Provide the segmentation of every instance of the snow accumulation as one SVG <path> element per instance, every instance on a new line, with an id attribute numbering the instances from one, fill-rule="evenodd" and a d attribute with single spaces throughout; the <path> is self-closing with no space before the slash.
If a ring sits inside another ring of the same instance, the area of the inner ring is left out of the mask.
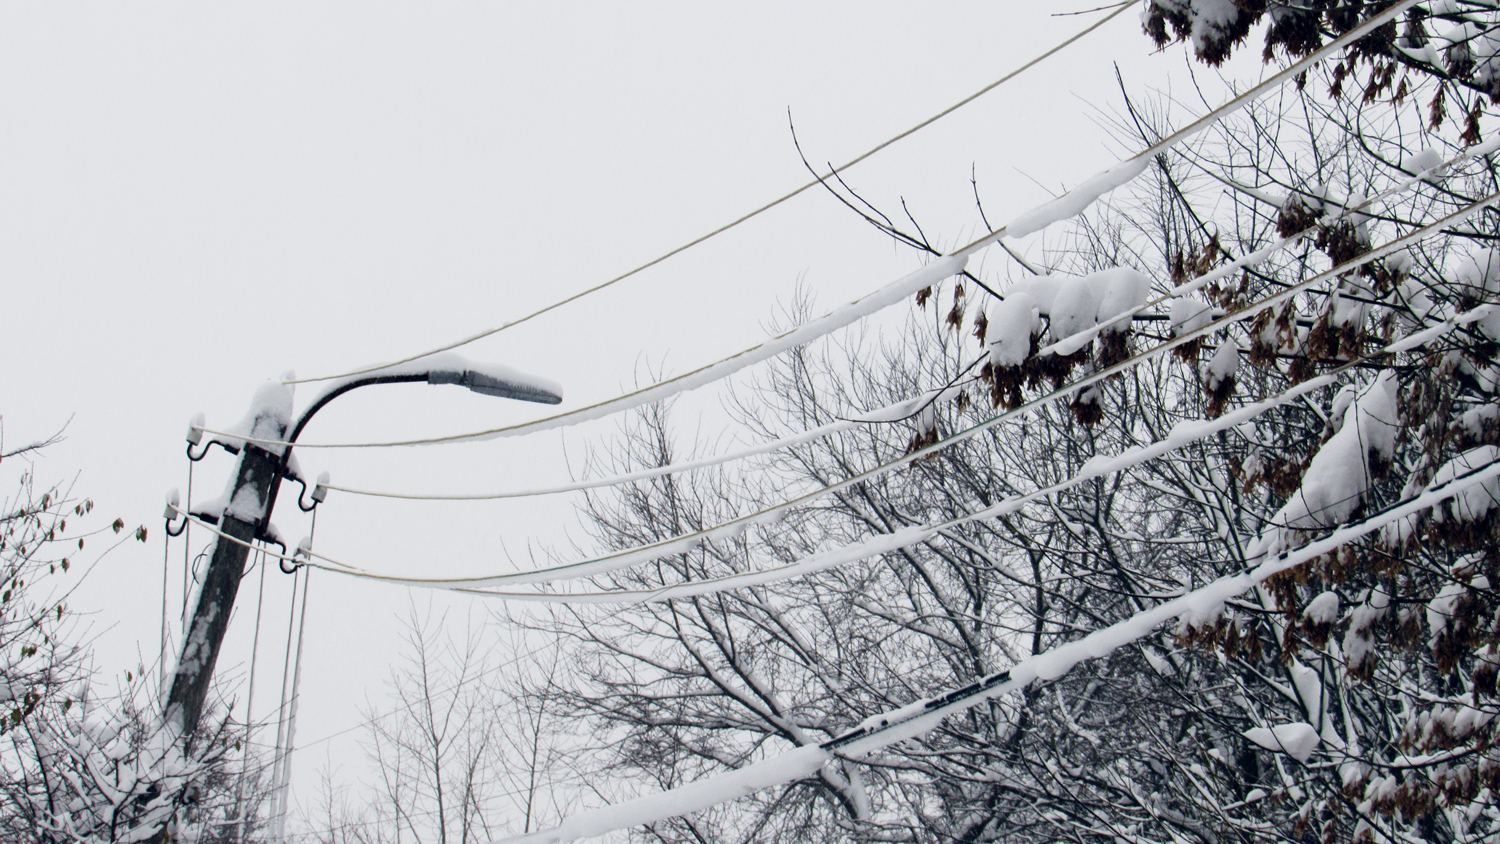
<path id="1" fill-rule="evenodd" d="M 1212 357 L 1203 367 L 1203 377 L 1210 390 L 1216 389 L 1222 384 L 1233 376 L 1239 366 L 1241 350 L 1236 340 L 1231 337 L 1225 337 Z"/>
<path id="2" fill-rule="evenodd" d="M 831 759 L 831 754 L 818 745 L 807 745 L 783 754 L 751 764 L 726 774 L 695 782 L 667 791 L 577 814 L 550 829 L 509 839 L 520 844 L 547 844 L 600 836 L 612 831 L 654 822 L 729 801 L 779 784 L 810 777 Z"/>
<path id="3" fill-rule="evenodd" d="M 1374 479 L 1373 461 L 1390 459 L 1393 453 L 1398 420 L 1396 409 L 1396 377 L 1394 371 L 1385 370 L 1348 405 L 1337 431 L 1314 455 L 1305 473 L 1300 487 L 1270 521 L 1273 529 L 1261 538 L 1273 548 L 1283 547 L 1288 540 L 1284 530 L 1311 529 L 1338 524 L 1355 512 Z"/>
<path id="4" fill-rule="evenodd" d="M 1425 612 L 1431 642 L 1435 642 L 1447 626 L 1448 620 L 1453 616 L 1456 604 L 1469 590 L 1470 584 L 1463 582 L 1450 582 L 1444 586 L 1434 598 L 1428 602 Z"/>
<path id="5" fill-rule="evenodd" d="M 1022 238 L 1041 230 L 1052 224 L 1079 215 L 1099 198 L 1139 176 L 1150 164 L 1152 156 L 1140 155 L 1116 164 L 1104 171 L 1086 180 L 1062 195 L 1014 218 L 1005 226 L 1005 232 L 1009 237 Z"/>
<path id="6" fill-rule="evenodd" d="M 999 352 L 991 351 L 992 361 L 1015 365 L 1024 362 L 1030 336 L 1039 327 L 1035 315 L 1049 317 L 1051 344 L 1043 351 L 1067 356 L 1083 348 L 1098 334 L 1124 331 L 1130 327 L 1129 318 L 1146 303 L 1150 290 L 1150 278 L 1130 268 L 1114 267 L 1083 276 L 1039 276 L 1020 280 L 1004 293 L 1005 301 L 1019 300 L 1007 308 L 1002 301 L 992 308 L 987 336 L 1005 347 Z"/>
<path id="7" fill-rule="evenodd" d="M 1051 321 L 1051 335 L 1054 341 L 1061 341 L 1083 332 L 1095 325 L 1099 301 L 1092 284 L 1084 277 L 1072 277 L 1062 281 L 1053 300 L 1049 316 Z"/>
<path id="8" fill-rule="evenodd" d="M 553 380 L 498 363 L 477 361 L 455 353 L 448 352 L 430 355 L 413 361 L 396 364 L 358 375 L 328 382 L 321 392 L 308 405 L 314 404 L 323 397 L 354 382 L 382 376 L 421 375 L 436 372 L 451 372 L 455 373 L 472 372 L 526 389 L 540 393 L 563 396 L 562 385 Z"/>
<path id="9" fill-rule="evenodd" d="M 1437 150 L 1430 148 L 1425 148 L 1412 154 L 1402 161 L 1401 167 L 1409 173 L 1414 174 L 1421 174 L 1430 179 L 1440 175 L 1445 168 L 1443 157 Z"/>
<path id="10" fill-rule="evenodd" d="M 1200 330 L 1210 324 L 1214 318 L 1214 311 L 1211 305 L 1192 295 L 1181 295 L 1174 298 L 1171 303 L 1169 314 L 1170 323 L 1174 336 L 1180 336 Z"/>
<path id="11" fill-rule="evenodd" d="M 1150 278 L 1130 268 L 1109 268 L 1091 276 L 1100 279 L 1104 289 L 1100 296 L 1095 318 L 1106 333 L 1122 331 L 1129 327 L 1129 322 L 1118 318 L 1128 315 L 1146 303 L 1150 290 Z"/>
<path id="12" fill-rule="evenodd" d="M 1500 499 L 1500 481 L 1492 481 L 1468 489 L 1453 499 L 1449 507 L 1438 510 L 1434 517 L 1441 522 L 1445 517 L 1445 510 L 1450 511 L 1453 517 L 1462 522 L 1473 522 L 1484 518 Z M 1493 445 L 1483 445 L 1464 452 L 1442 464 L 1434 474 L 1430 486 L 1436 486 L 1449 482 L 1458 477 L 1485 466 L 1500 459 L 1500 448 Z"/>
<path id="13" fill-rule="evenodd" d="M 1457 266 L 1451 268 L 1446 280 L 1452 285 L 1464 289 L 1467 294 L 1475 299 L 1482 300 L 1491 299 L 1500 293 L 1500 249 L 1484 249 L 1465 254 L 1457 259 Z"/>
<path id="14" fill-rule="evenodd" d="M 1023 364 L 1030 352 L 1031 342 L 1040 329 L 1039 309 L 1036 297 L 1026 290 L 1017 288 L 1006 293 L 1004 298 L 994 302 L 989 310 L 986 337 L 989 342 L 989 360 L 992 365 L 1011 367 Z"/>
<path id="15" fill-rule="evenodd" d="M 1473 80 L 1483 86 L 1493 86 L 1500 74 L 1500 38 L 1494 33 L 1493 28 L 1474 21 L 1463 21 L 1440 33 L 1437 40 L 1448 68 L 1471 67 Z M 1448 46 L 1442 47 L 1443 41 Z"/>
<path id="16" fill-rule="evenodd" d="M 273 379 L 259 387 L 254 394 L 249 409 L 239 422 L 227 429 L 226 436 L 219 438 L 228 445 L 241 449 L 247 441 L 263 441 L 267 450 L 279 454 L 281 450 L 274 444 L 281 441 L 290 425 L 293 407 L 293 387 Z M 199 423 L 201 419 L 195 419 L 195 424 Z"/>
<path id="17" fill-rule="evenodd" d="M 1320 625 L 1331 625 L 1337 620 L 1340 608 L 1340 600 L 1338 594 L 1332 591 L 1324 591 L 1307 603 L 1303 611 L 1303 620 L 1311 624 Z"/>
<path id="18" fill-rule="evenodd" d="M 227 515 L 248 523 L 258 523 L 263 520 L 266 514 L 266 501 L 262 499 L 260 494 L 252 485 L 245 485 L 236 490 L 224 511 Z"/>
<path id="19" fill-rule="evenodd" d="M 1258 727 L 1245 730 L 1244 735 L 1248 740 L 1269 751 L 1285 753 L 1300 762 L 1306 762 L 1320 743 L 1320 738 L 1317 731 L 1312 725 L 1305 722 L 1292 722 L 1269 727 Z"/>
<path id="20" fill-rule="evenodd" d="M 1468 435 L 1475 437 L 1480 437 L 1488 426 L 1500 425 L 1500 404 L 1491 403 L 1474 408 L 1464 412 L 1460 418 L 1460 424 Z"/>

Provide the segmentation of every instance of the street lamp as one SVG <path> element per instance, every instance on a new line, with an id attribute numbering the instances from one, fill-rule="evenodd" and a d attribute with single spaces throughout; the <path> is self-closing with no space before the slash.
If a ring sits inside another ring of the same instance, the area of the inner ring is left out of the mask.
<path id="1" fill-rule="evenodd" d="M 190 742 L 199 721 L 208 687 L 227 626 L 251 543 L 270 538 L 269 525 L 281 479 L 288 476 L 292 446 L 315 413 L 338 396 L 361 387 L 378 384 L 423 382 L 436 385 L 458 385 L 483 395 L 556 405 L 562 398 L 558 389 L 509 371 L 477 369 L 460 361 L 450 366 L 377 374 L 340 382 L 325 390 L 291 426 L 291 387 L 277 383 L 262 388 L 253 404 L 245 428 L 246 439 L 240 449 L 234 484 L 218 518 L 218 537 L 203 577 L 163 712 L 165 723 L 175 723 L 184 742 Z M 190 432 L 190 450 L 202 433 L 196 425 Z M 234 445 L 221 443 L 233 451 Z"/>

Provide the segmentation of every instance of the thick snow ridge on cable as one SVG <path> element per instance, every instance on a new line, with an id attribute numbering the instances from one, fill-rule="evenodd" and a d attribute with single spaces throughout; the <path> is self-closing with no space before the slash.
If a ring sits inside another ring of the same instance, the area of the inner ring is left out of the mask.
<path id="1" fill-rule="evenodd" d="M 1119 163 L 1092 177 L 1060 196 L 1016 217 L 1004 227 L 1009 236 L 1018 238 L 1027 236 L 1057 222 L 1077 216 L 1099 198 L 1132 180 L 1144 172 L 1151 162 L 1151 156 L 1143 154 Z"/>
<path id="2" fill-rule="evenodd" d="M 758 570 L 651 589 L 565 593 L 547 592 L 500 592 L 482 589 L 470 590 L 473 594 L 510 600 L 556 603 L 597 604 L 629 604 L 698 596 L 791 579 L 871 557 L 931 539 L 943 531 L 964 524 L 1012 514 L 1028 503 L 1051 496 L 1087 481 L 1112 475 L 1242 424 L 1271 409 L 1288 404 L 1336 382 L 1336 375 L 1326 374 L 1298 384 L 1277 396 L 1242 407 L 1215 419 L 1186 421 L 1174 426 L 1163 439 L 1147 446 L 1137 446 L 1114 455 L 1097 455 L 1084 463 L 1074 475 L 1045 488 L 1009 496 L 985 509 L 942 522 L 913 526 L 892 533 L 876 535 L 775 568 Z M 507 576 L 477 580 L 474 585 L 498 582 L 536 582 Z M 570 579 L 576 575 L 551 569 L 551 580 Z M 432 581 L 400 580 L 411 585 L 435 585 Z M 623 564 L 611 560 L 611 570 Z"/>
<path id="3" fill-rule="evenodd" d="M 436 587 L 479 589 L 510 584 L 541 583 L 601 574 L 668 554 L 693 550 L 702 540 L 733 537 L 754 524 L 772 521 L 790 507 L 919 458 L 941 447 L 941 443 L 910 453 L 886 465 L 747 516 L 738 517 L 706 531 L 686 534 L 656 543 L 585 560 L 535 570 L 468 578 L 419 578 L 380 576 L 387 582 Z M 1243 407 L 1212 421 L 1201 420 L 1177 424 L 1165 440 L 1148 447 L 1137 447 L 1115 457 L 1097 456 L 1089 460 L 1074 478 L 1055 486 L 1059 490 L 1074 482 L 1117 471 L 1181 446 L 1191 440 L 1245 421 L 1268 408 L 1300 396 L 1332 382 L 1332 375 L 1324 375 L 1288 389 L 1282 395 Z M 1487 318 L 1500 308 L 1485 305 L 1392 343 L 1383 350 L 1386 354 L 1400 353 L 1433 341 L 1454 328 Z M 1020 413 L 1029 412 L 1047 402 L 1079 390 L 1129 364 L 1124 361 L 1114 367 L 1103 369 L 1046 397 L 973 426 L 965 435 L 984 430 Z M 1029 497 L 1006 500 L 976 514 L 941 524 L 938 528 L 950 527 L 972 519 L 1006 515 L 1029 501 Z M 588 597 L 552 593 L 490 593 L 496 596 L 521 600 L 605 600 Z M 1307 285 L 1314 284 L 1321 275 L 1279 293 L 1236 317 L 1244 318 Z M 620 601 L 651 600 L 616 591 Z M 719 581 L 719 589 L 733 588 L 732 577 Z M 355 568 L 327 559 L 346 571 Z M 1173 344 L 1162 344 L 1156 351 L 1166 351 Z M 1056 491 L 1052 487 L 1032 495 Z"/>
<path id="4" fill-rule="evenodd" d="M 632 394 L 586 408 L 502 431 L 489 432 L 487 436 L 514 436 L 584 422 L 667 399 L 679 393 L 715 382 L 744 368 L 815 340 L 905 299 L 917 291 L 963 272 L 967 256 L 948 256 L 939 258 L 873 293 L 721 362 L 707 366 L 687 375 Z"/>
<path id="5" fill-rule="evenodd" d="M 639 470 L 605 478 L 499 492 L 451 493 L 404 493 L 338 485 L 327 488 L 362 495 L 430 500 L 473 500 L 536 496 L 616 485 L 743 459 L 799 444 L 854 427 L 852 422 L 840 421 L 719 456 Z M 1028 280 L 1012 287 L 989 311 L 990 363 L 999 366 L 1020 366 L 1029 352 L 1028 331 L 1039 334 L 1041 309 L 1033 293 L 1039 289 Z M 1287 236 L 1170 291 L 1169 318 L 1173 336 L 1191 335 L 1212 323 L 1219 313 L 1192 293 L 1210 283 L 1259 262 L 1299 241 L 1306 232 Z M 1396 195 L 1449 167 L 1500 150 L 1500 137 L 1465 149 L 1445 161 L 1434 161 L 1436 154 L 1422 156 L 1408 167 L 1416 172 L 1368 201 Z M 1121 325 L 1125 319 L 1168 299 L 1164 297 L 1097 325 L 1088 335 L 1040 349 L 1041 353 L 1063 353 L 1063 348 L 1079 348 L 1112 324 Z M 1426 298 L 1419 285 L 1406 281 L 1402 296 L 1410 305 Z M 1494 311 L 1482 326 L 1495 339 L 1500 340 L 1500 311 Z M 869 413 L 870 419 L 883 418 L 896 408 L 910 405 L 906 400 Z M 1336 207 L 1324 216 L 1324 224 L 1337 221 L 1344 210 Z M 1395 253 L 1387 261 L 1396 262 L 1405 253 Z M 1055 287 L 1046 287 L 1042 294 L 1055 293 Z M 201 419 L 195 424 L 202 429 Z"/>
<path id="6" fill-rule="evenodd" d="M 810 342 L 897 303 L 918 291 L 962 272 L 967 262 L 967 253 L 939 258 L 876 291 L 736 354 L 650 386 L 584 407 L 525 423 L 462 434 L 378 443 L 302 443 L 301 448 L 424 445 L 444 442 L 477 441 L 519 436 L 576 425 L 660 401 L 723 379 L 745 368 Z"/>
<path id="7" fill-rule="evenodd" d="M 940 695 L 867 720 L 865 724 L 885 724 L 873 730 L 867 726 L 818 746 L 804 746 L 722 775 L 695 782 L 679 788 L 584 812 L 563 820 L 559 826 L 510 840 L 534 843 L 571 841 L 688 814 L 762 790 L 812 776 L 838 752 L 840 757 L 858 759 L 896 743 L 926 734 L 947 717 L 1040 680 L 1055 679 L 1085 660 L 1104 657 L 1153 633 L 1160 625 L 1185 615 L 1202 615 L 1281 572 L 1287 571 L 1380 529 L 1384 524 L 1427 510 L 1472 487 L 1500 477 L 1500 464 L 1490 464 L 1481 470 L 1438 487 L 1361 522 L 1349 525 L 1296 550 L 1265 559 L 1253 568 L 1217 580 L 1076 640 L 1022 660 L 1008 670 L 972 684 L 973 691 Z M 1304 730 L 1287 729 L 1266 738 L 1286 740 L 1279 749 L 1294 748 L 1311 756 Z"/>
<path id="8" fill-rule="evenodd" d="M 1395 371 L 1385 370 L 1355 398 L 1349 400 L 1335 433 L 1314 455 L 1304 474 L 1299 488 L 1271 519 L 1272 528 L 1264 538 L 1273 550 L 1288 544 L 1290 531 L 1315 529 L 1342 522 L 1355 512 L 1366 496 L 1382 464 L 1388 464 L 1393 454 L 1398 420 L 1396 401 L 1397 381 Z"/>

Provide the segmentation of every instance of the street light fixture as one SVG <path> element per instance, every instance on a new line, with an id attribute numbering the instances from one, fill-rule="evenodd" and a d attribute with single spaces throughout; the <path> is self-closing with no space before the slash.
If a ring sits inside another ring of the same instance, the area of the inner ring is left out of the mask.
<path id="1" fill-rule="evenodd" d="M 338 396 L 361 387 L 378 384 L 423 382 L 436 385 L 458 385 L 483 395 L 547 404 L 561 403 L 560 391 L 516 373 L 479 369 L 464 365 L 379 374 L 345 381 L 325 390 L 291 426 L 289 394 L 273 396 L 280 401 L 258 396 L 247 422 L 247 437 L 240 449 L 234 484 L 218 518 L 218 530 L 224 535 L 217 538 L 204 575 L 163 712 L 164 722 L 176 724 L 183 742 L 190 742 L 199 721 L 208 687 L 227 626 L 251 543 L 270 537 L 269 524 L 282 478 L 288 477 L 291 448 L 315 413 Z M 190 433 L 189 453 L 201 433 L 196 425 Z M 263 389 L 288 391 L 282 384 Z"/>

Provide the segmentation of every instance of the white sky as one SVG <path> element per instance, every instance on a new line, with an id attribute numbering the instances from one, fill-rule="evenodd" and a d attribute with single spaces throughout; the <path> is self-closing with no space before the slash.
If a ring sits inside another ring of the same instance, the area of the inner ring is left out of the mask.
<path id="1" fill-rule="evenodd" d="M 1084 24 L 1085 18 L 1048 16 L 1093 4 L 1037 3 L 523 3 L 0 3 L 0 343 L 6 363 L 0 386 L 7 441 L 13 444 L 73 420 L 43 470 L 59 477 L 76 473 L 104 512 L 150 528 L 151 543 L 125 546 L 98 569 L 74 607 L 97 612 L 101 666 L 122 670 L 156 655 L 160 615 L 162 494 L 186 482 L 182 434 L 195 411 L 221 426 L 237 420 L 259 382 L 291 368 L 305 375 L 388 358 L 485 327 L 611 276 L 806 180 L 785 126 L 788 107 L 814 161 L 843 160 L 979 88 Z M 848 300 L 918 265 L 823 194 L 809 194 L 721 239 L 534 324 L 464 350 L 562 381 L 572 407 L 630 386 L 645 365 L 675 373 L 764 337 L 763 325 L 802 279 L 824 306 Z M 1006 219 L 1112 162 L 1119 150 L 1098 127 L 1092 108 L 1116 105 L 1113 60 L 1135 87 L 1165 86 L 1183 60 L 1177 48 L 1153 59 L 1132 11 L 1066 54 L 851 171 L 851 181 L 887 210 L 903 195 L 929 234 L 951 248 L 979 232 L 968 180 L 973 164 L 992 220 Z M 320 516 L 318 550 L 388 572 L 485 571 L 534 542 L 559 542 L 572 521 L 566 500 L 465 505 L 377 503 L 334 494 Z M 364 699 L 378 707 L 408 591 L 321 575 L 314 580 L 298 738 L 312 740 L 357 722 Z M 385 452 L 300 452 L 303 467 L 351 484 L 464 489 L 567 478 L 560 436 Z M 538 410 L 445 388 L 397 387 L 352 393 L 321 413 L 304 438 L 323 442 L 449 432 L 531 418 Z M 298 759 L 295 788 L 305 801 L 329 759 L 347 781 L 367 774 L 357 743 L 342 739 Z M 288 577 L 270 577 L 262 677 L 279 673 Z M 243 678 L 253 621 L 254 584 L 247 579 L 220 671 Z M 198 466 L 195 494 L 219 492 L 231 463 L 219 454 Z M 576 429 L 565 442 L 574 458 L 614 430 L 609 422 Z M 307 531 L 299 513 L 282 510 L 277 525 L 293 542 Z M 715 431 L 711 395 L 683 407 L 709 411 L 707 433 Z M 173 543 L 173 574 L 180 578 L 181 543 Z M 983 266 L 998 277 L 1004 264 L 992 255 Z"/>

